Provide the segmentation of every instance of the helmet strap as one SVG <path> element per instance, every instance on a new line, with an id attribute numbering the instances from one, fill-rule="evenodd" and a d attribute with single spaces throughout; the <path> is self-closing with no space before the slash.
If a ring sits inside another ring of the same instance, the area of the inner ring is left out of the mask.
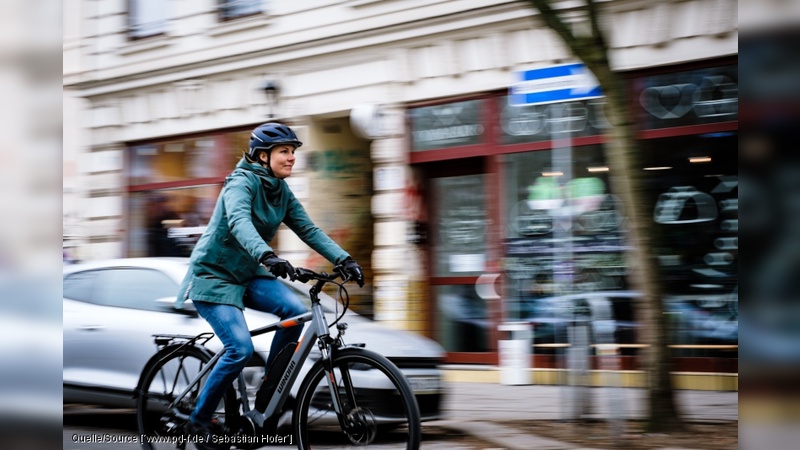
<path id="1" fill-rule="evenodd" d="M 257 155 L 256 162 L 260 165 L 265 168 L 270 176 L 275 177 L 270 165 L 272 148 L 268 150 L 259 150 Z M 261 159 L 260 157 L 262 153 L 266 154 L 266 162 Z"/>

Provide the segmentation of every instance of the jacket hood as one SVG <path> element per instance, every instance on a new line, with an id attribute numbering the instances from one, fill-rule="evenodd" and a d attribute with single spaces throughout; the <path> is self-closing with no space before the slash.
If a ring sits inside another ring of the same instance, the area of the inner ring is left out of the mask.
<path id="1" fill-rule="evenodd" d="M 236 169 L 241 169 L 250 171 L 260 176 L 262 176 L 274 178 L 269 172 L 266 168 L 257 163 L 252 163 L 248 161 L 246 157 L 243 156 L 236 165 Z"/>
<path id="2" fill-rule="evenodd" d="M 269 198 L 270 202 L 277 205 L 280 200 L 285 184 L 284 180 L 278 178 L 273 175 L 265 168 L 259 164 L 247 162 L 247 158 L 242 157 L 236 166 L 236 170 L 239 170 L 249 172 L 257 176 Z"/>

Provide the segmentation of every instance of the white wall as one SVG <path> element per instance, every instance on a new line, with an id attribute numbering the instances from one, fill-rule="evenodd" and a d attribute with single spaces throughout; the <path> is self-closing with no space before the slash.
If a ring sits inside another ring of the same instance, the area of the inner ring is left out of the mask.
<path id="1" fill-rule="evenodd" d="M 564 62 L 570 58 L 560 41 L 535 18 L 535 11 L 521 2 L 474 0 L 437 1 L 323 0 L 296 2 L 268 1 L 266 13 L 220 24 L 213 1 L 167 0 L 170 24 L 166 35 L 138 41 L 126 40 L 126 1 L 66 0 L 64 20 L 64 83 L 87 101 L 84 121 L 87 131 L 69 151 L 93 154 L 86 172 L 78 174 L 86 180 L 78 195 L 96 197 L 81 215 L 106 220 L 105 213 L 122 213 L 109 205 L 123 197 L 112 192 L 122 186 L 122 170 L 108 172 L 96 165 L 106 150 L 122 151 L 126 142 L 250 125 L 261 121 L 268 112 L 260 85 L 266 80 L 278 80 L 282 87 L 281 115 L 297 124 L 310 124 L 319 118 L 346 117 L 355 105 L 370 102 L 398 105 L 422 100 L 466 95 L 508 88 L 518 70 Z M 613 63 L 621 71 L 734 55 L 738 52 L 737 5 L 733 0 L 677 0 L 669 1 L 617 0 L 602 3 L 608 14 Z M 95 235 L 94 241 L 114 241 L 118 235 Z M 104 244 L 102 255 L 118 248 Z M 98 234 L 109 227 L 96 226 Z"/>

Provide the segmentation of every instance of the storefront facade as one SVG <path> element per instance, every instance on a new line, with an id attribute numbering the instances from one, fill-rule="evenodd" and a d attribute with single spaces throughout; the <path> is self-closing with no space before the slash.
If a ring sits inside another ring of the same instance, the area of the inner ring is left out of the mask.
<path id="1" fill-rule="evenodd" d="M 624 208 L 611 183 L 611 172 L 603 151 L 603 131 L 609 126 L 602 115 L 603 99 L 534 106 L 511 106 L 505 91 L 494 94 L 410 107 L 408 115 L 411 135 L 410 161 L 425 187 L 427 222 L 415 226 L 429 232 L 423 249 L 429 260 L 430 331 L 450 352 L 452 362 L 497 362 L 498 325 L 503 322 L 526 322 L 534 328 L 534 367 L 556 367 L 558 350 L 570 342 L 566 333 L 578 301 L 585 301 L 596 320 L 607 320 L 614 343 L 621 344 L 626 366 L 633 369 L 641 342 L 637 341 L 636 297 L 627 280 Z M 667 312 L 675 315 L 673 345 L 683 370 L 736 371 L 738 332 L 738 149 L 737 68 L 735 58 L 626 74 L 632 94 L 642 150 L 647 154 L 645 167 L 649 214 L 661 237 L 656 249 L 667 284 Z M 496 298 L 477 287 L 488 280 L 499 294 Z"/>
<path id="2" fill-rule="evenodd" d="M 508 106 L 508 90 L 521 69 L 559 65 L 572 60 L 556 37 L 536 20 L 535 13 L 517 2 L 444 2 L 322 1 L 309 5 L 255 1 L 245 13 L 221 1 L 215 8 L 196 1 L 177 12 L 161 7 L 147 12 L 163 19 L 156 28 L 125 26 L 123 18 L 142 20 L 130 6 L 149 3 L 76 1 L 67 9 L 65 41 L 65 90 L 81 102 L 74 112 L 83 118 L 86 139 L 77 151 L 76 211 L 64 212 L 78 222 L 71 247 L 77 259 L 187 254 L 209 217 L 223 181 L 241 155 L 251 129 L 274 114 L 295 129 L 304 141 L 290 185 L 317 224 L 358 258 L 368 271 L 369 288 L 355 301 L 357 310 L 391 327 L 410 329 L 437 339 L 449 352 L 448 361 L 497 364 L 497 325 L 507 321 L 557 322 L 556 298 L 583 292 L 629 293 L 622 261 L 625 220 L 613 191 L 603 151 L 602 99 L 532 107 Z M 673 252 L 664 253 L 665 275 L 676 281 L 673 294 L 699 307 L 698 324 L 683 325 L 709 333 L 675 345 L 733 345 L 730 329 L 739 311 L 719 298 L 736 294 L 736 163 L 737 33 L 734 1 L 699 0 L 691 2 L 614 2 L 609 5 L 615 66 L 628 80 L 651 175 L 654 222 L 666 227 Z M 319 268 L 325 265 L 287 230 L 280 231 L 272 246 L 295 263 Z M 559 334 L 541 323 L 535 365 L 549 365 L 547 344 L 559 344 Z M 615 320 L 632 325 L 631 309 L 614 300 Z M 267 80 L 280 85 L 278 103 L 268 103 L 262 88 Z M 722 350 L 701 347 L 684 350 L 688 356 L 717 357 Z M 696 217 L 684 218 L 678 205 L 688 204 Z M 635 348 L 636 342 L 626 330 L 622 335 Z M 690 157 L 711 158 L 704 162 L 688 163 Z"/>

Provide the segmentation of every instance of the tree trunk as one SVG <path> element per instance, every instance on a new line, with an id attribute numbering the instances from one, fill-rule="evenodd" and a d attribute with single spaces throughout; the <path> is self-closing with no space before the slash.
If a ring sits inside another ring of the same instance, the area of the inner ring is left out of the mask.
<path id="1" fill-rule="evenodd" d="M 658 242 L 657 227 L 653 225 L 652 212 L 653 207 L 645 198 L 642 164 L 640 160 L 641 151 L 635 136 L 636 126 L 627 98 L 624 80 L 609 71 L 604 77 L 609 79 L 600 82 L 606 96 L 608 120 L 612 125 L 605 151 L 611 167 L 611 181 L 615 193 L 622 199 L 628 224 L 627 239 L 632 248 L 626 257 L 630 271 L 629 281 L 642 295 L 636 305 L 636 312 L 641 332 L 640 341 L 650 345 L 642 353 L 642 360 L 647 373 L 648 407 L 647 432 L 663 432 L 681 430 L 683 426 L 674 398 L 674 389 L 671 374 L 671 357 L 668 346 L 669 340 L 669 322 L 662 299 L 663 292 L 655 246 Z"/>
<path id="2" fill-rule="evenodd" d="M 642 296 L 636 305 L 637 317 L 641 329 L 640 342 L 650 345 L 643 353 L 643 365 L 647 373 L 648 407 L 647 431 L 652 432 L 666 432 L 684 429 L 675 401 L 671 372 L 671 356 L 668 349 L 669 333 L 668 315 L 664 315 L 663 292 L 654 245 L 658 242 L 657 229 L 652 220 L 652 206 L 647 202 L 643 183 L 644 171 L 640 159 L 641 153 L 636 136 L 635 118 L 629 104 L 625 80 L 612 70 L 609 60 L 609 49 L 600 26 L 598 6 L 591 0 L 587 0 L 584 11 L 590 24 L 591 36 L 576 36 L 557 11 L 551 8 L 549 0 L 528 0 L 540 13 L 539 18 L 560 36 L 567 46 L 595 75 L 606 97 L 606 115 L 611 125 L 604 148 L 611 171 L 612 189 L 622 200 L 627 221 L 627 241 L 631 249 L 626 256 L 630 271 L 629 282 Z"/>

